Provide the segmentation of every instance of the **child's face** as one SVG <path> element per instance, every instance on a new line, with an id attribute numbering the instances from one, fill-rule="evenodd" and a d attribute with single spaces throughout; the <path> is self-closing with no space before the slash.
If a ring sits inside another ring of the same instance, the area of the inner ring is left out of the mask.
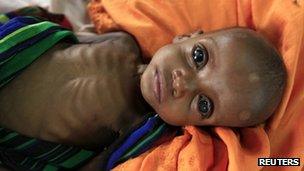
<path id="1" fill-rule="evenodd" d="M 255 67 L 250 65 L 251 61 L 255 58 L 247 58 L 248 55 L 257 55 L 248 38 L 242 39 L 242 32 L 236 36 L 231 32 L 224 30 L 205 34 L 197 34 L 193 36 L 181 39 L 163 47 L 154 55 L 150 63 L 142 76 L 141 85 L 141 90 L 145 99 L 166 122 L 175 125 L 213 125 L 236 126 L 244 126 L 252 119 L 251 115 L 255 105 L 262 103 L 258 98 L 259 77 Z"/>

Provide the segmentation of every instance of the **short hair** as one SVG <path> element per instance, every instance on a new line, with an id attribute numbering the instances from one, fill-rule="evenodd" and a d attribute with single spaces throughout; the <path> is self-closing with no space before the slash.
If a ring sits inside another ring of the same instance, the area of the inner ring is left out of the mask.
<path id="1" fill-rule="evenodd" d="M 282 99 L 285 88 L 287 75 L 286 70 L 284 63 L 280 54 L 273 45 L 266 40 L 266 39 L 256 32 L 252 30 L 243 28 L 235 28 L 231 30 L 236 32 L 236 37 L 245 38 L 251 41 L 245 41 L 251 44 L 249 45 L 256 49 L 257 55 L 254 56 L 255 61 L 251 64 L 257 66 L 258 70 L 256 71 L 259 76 L 259 80 L 261 84 L 259 92 L 263 92 L 259 96 L 260 101 L 252 106 L 251 107 L 253 113 L 248 120 L 248 125 L 252 125 L 257 124 L 268 119 L 272 115 Z"/>

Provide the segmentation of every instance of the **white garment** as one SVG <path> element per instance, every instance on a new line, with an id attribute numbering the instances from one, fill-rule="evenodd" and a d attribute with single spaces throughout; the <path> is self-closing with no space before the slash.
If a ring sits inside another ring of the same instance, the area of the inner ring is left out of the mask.
<path id="1" fill-rule="evenodd" d="M 87 8 L 86 8 L 89 1 L 90 0 L 51 0 L 49 11 L 55 13 L 57 13 L 64 14 L 68 19 L 71 23 L 75 32 L 94 32 L 94 27 L 92 23 L 91 25 L 91 22 L 87 13 Z"/>
<path id="2" fill-rule="evenodd" d="M 0 13 L 4 13 L 18 9 L 23 7 L 30 6 L 38 5 L 39 6 L 48 9 L 50 2 L 50 0 L 0 0 Z"/>
<path id="3" fill-rule="evenodd" d="M 0 13 L 4 13 L 28 6 L 32 6 L 36 5 L 44 8 L 54 13 L 64 14 L 72 24 L 74 32 L 77 32 L 77 34 L 88 34 L 94 32 L 94 27 L 89 18 L 87 12 L 86 7 L 89 1 L 90 0 L 0 0 Z"/>

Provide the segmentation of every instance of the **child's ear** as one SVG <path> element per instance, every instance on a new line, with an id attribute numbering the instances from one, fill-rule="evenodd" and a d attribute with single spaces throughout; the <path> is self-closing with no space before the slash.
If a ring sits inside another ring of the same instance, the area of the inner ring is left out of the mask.
<path id="1" fill-rule="evenodd" d="M 202 30 L 198 30 L 189 34 L 178 35 L 174 37 L 173 41 L 171 42 L 176 43 L 177 43 L 181 42 L 190 38 L 194 38 L 204 33 Z"/>

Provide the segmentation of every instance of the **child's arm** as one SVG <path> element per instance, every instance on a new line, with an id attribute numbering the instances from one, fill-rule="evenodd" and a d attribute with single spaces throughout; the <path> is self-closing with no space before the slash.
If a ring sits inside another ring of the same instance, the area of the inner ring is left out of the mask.
<path id="1" fill-rule="evenodd" d="M 89 33 L 79 32 L 81 33 L 76 33 L 76 35 L 80 43 L 100 43 L 105 41 L 114 40 L 119 40 L 124 43 L 126 43 L 130 46 L 132 46 L 138 48 L 137 45 L 137 44 L 133 37 L 129 34 L 125 32 L 113 32 L 102 34 Z"/>

